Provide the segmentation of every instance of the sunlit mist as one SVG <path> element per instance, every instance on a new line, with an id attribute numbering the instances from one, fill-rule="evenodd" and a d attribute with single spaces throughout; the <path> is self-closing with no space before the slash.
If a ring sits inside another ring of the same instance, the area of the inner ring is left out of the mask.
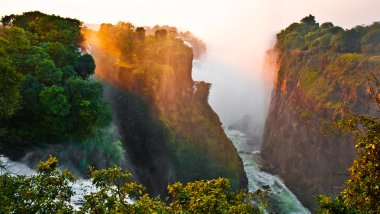
<path id="1" fill-rule="evenodd" d="M 210 103 L 220 117 L 223 123 L 227 125 L 237 121 L 245 115 L 252 115 L 260 124 L 264 123 L 272 82 L 271 78 L 274 68 L 265 64 L 266 52 L 274 44 L 276 32 L 309 14 L 313 14 L 320 23 L 330 21 L 335 24 L 346 28 L 362 24 L 367 24 L 380 20 L 379 10 L 380 1 L 376 0 L 337 0 L 333 1 L 323 0 L 304 1 L 300 0 L 241 0 L 231 1 L 225 0 L 195 1 L 164 0 L 120 1 L 122 0 L 95 1 L 85 0 L 81 1 L 67 0 L 63 1 L 53 0 L 0 0 L 0 15 L 36 10 L 46 13 L 76 18 L 90 24 L 113 23 L 120 21 L 127 21 L 132 23 L 136 26 L 153 26 L 157 24 L 174 26 L 181 30 L 188 30 L 205 42 L 208 49 L 206 56 L 195 64 L 193 78 L 199 80 L 204 80 L 214 83 L 210 97 Z"/>

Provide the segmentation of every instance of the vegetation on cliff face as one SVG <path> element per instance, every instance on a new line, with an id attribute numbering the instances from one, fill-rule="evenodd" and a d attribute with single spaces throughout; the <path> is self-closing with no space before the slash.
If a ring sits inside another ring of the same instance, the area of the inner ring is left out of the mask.
<path id="1" fill-rule="evenodd" d="M 23 151 L 39 146 L 44 147 L 48 145 L 64 146 L 78 152 L 73 156 L 82 157 L 74 163 L 78 169 L 82 162 L 88 162 L 93 155 L 98 155 L 102 158 L 118 162 L 123 151 L 120 147 L 120 143 L 112 143 L 112 132 L 109 128 L 111 121 L 111 113 L 107 102 L 102 99 L 102 84 L 91 77 L 95 68 L 94 59 L 90 55 L 81 53 L 79 46 L 83 38 L 80 30 L 82 25 L 80 21 L 73 19 L 47 15 L 37 12 L 28 12 L 21 15 L 13 15 L 5 16 L 1 19 L 0 36 L 0 120 L 1 150 L 11 156 L 23 155 Z M 105 143 L 109 144 L 113 153 L 101 149 Z M 89 150 L 82 144 L 88 144 L 88 142 L 98 149 Z M 100 134 L 103 138 L 97 138 Z"/>
<path id="2" fill-rule="evenodd" d="M 59 151 L 58 155 L 70 160 L 76 169 L 84 169 L 90 164 L 100 168 L 125 159 L 125 145 L 142 183 L 148 183 L 151 192 L 160 192 L 168 186 L 169 199 L 151 198 L 141 185 L 131 182 L 131 174 L 118 167 L 100 170 L 90 169 L 93 183 L 98 189 L 85 197 L 78 213 L 112 213 L 116 212 L 147 213 L 258 213 L 262 204 L 262 193 L 248 194 L 243 191 L 247 183 L 241 160 L 232 144 L 223 132 L 219 119 L 207 103 L 210 84 L 192 81 L 191 72 L 193 53 L 190 47 L 164 29 L 157 30 L 154 35 L 146 36 L 144 28 L 136 28 L 127 22 L 116 25 L 103 24 L 98 32 L 87 32 L 78 20 L 47 15 L 37 12 L 30 12 L 20 15 L 3 16 L 0 31 L 0 118 L 1 152 L 13 156 L 22 155 L 36 148 L 41 149 L 42 157 Z M 5 212 L 26 213 L 32 212 L 55 213 L 71 213 L 75 212 L 69 200 L 74 193 L 72 187 L 75 178 L 69 171 L 57 169 L 58 161 L 52 157 L 38 165 L 37 174 L 29 177 L 9 173 L 1 164 L 0 187 L 0 209 Z M 112 117 L 108 103 L 102 99 L 103 95 L 111 98 L 115 124 L 121 128 L 124 145 L 119 141 L 115 142 L 115 133 L 110 125 Z M 105 81 L 107 91 L 103 91 L 103 85 L 93 77 L 95 64 L 90 52 L 95 53 L 98 66 L 97 75 Z M 84 43 L 81 30 L 90 35 L 94 42 Z M 177 180 L 195 182 L 184 185 Z M 231 193 L 230 186 L 241 191 Z M 198 179 L 208 179 L 219 178 L 207 181 L 194 181 Z M 132 203 L 126 199 L 134 199 Z"/>
<path id="3" fill-rule="evenodd" d="M 317 207 L 313 197 L 320 194 L 327 194 L 335 197 L 341 190 L 334 187 L 342 186 L 347 179 L 345 171 L 351 164 L 354 158 L 353 135 L 345 133 L 332 134 L 327 136 L 321 132 L 320 128 L 328 126 L 346 115 L 348 111 L 356 115 L 365 114 L 378 117 L 377 104 L 367 101 L 375 99 L 378 94 L 373 94 L 374 82 L 369 79 L 380 76 L 380 52 L 378 48 L 380 41 L 379 32 L 380 24 L 376 22 L 368 26 L 360 26 L 345 30 L 330 23 L 318 24 L 311 15 L 296 23 L 292 24 L 277 35 L 277 43 L 274 50 L 278 52 L 278 69 L 275 88 L 273 92 L 264 135 L 262 154 L 266 162 L 266 167 L 271 168 L 282 177 L 290 188 L 308 208 L 313 209 Z"/>
<path id="4" fill-rule="evenodd" d="M 147 194 L 143 186 L 131 181 L 131 174 L 116 166 L 112 168 L 97 170 L 90 168 L 92 184 L 96 187 L 96 191 L 82 195 L 83 199 L 83 203 L 74 209 L 71 203 L 71 197 L 75 194 L 72 186 L 76 179 L 75 176 L 68 171 L 62 171 L 58 170 L 58 161 L 55 157 L 51 157 L 45 162 L 39 162 L 37 174 L 30 177 L 21 176 L 5 173 L 0 175 L 0 211 L 8 213 L 147 213 L 237 213 L 241 214 L 250 213 L 262 213 L 262 210 L 266 208 L 265 192 L 247 193 L 243 191 L 237 192 L 230 191 L 230 183 L 228 179 L 220 178 L 207 181 L 197 181 L 183 185 L 180 181 L 167 186 L 170 198 L 151 197 Z"/>
<path id="5" fill-rule="evenodd" d="M 115 121 L 121 132 L 131 162 L 141 182 L 153 193 L 166 193 L 166 183 L 179 180 L 184 182 L 221 177 L 229 178 L 233 188 L 245 188 L 247 184 L 247 179 L 243 169 L 242 161 L 233 145 L 225 135 L 218 117 L 207 102 L 210 85 L 203 82 L 193 82 L 191 75 L 193 55 L 191 48 L 184 44 L 182 40 L 162 29 L 157 30 L 153 35 L 146 35 L 144 28 L 136 27 L 129 23 L 120 23 L 116 25 L 102 24 L 98 32 L 87 30 L 84 45 L 92 54 L 97 64 L 96 75 L 111 85 L 106 92 L 106 96 L 110 99 L 115 117 Z"/>
<path id="6" fill-rule="evenodd" d="M 338 124 L 338 128 L 351 132 L 357 136 L 355 144 L 357 151 L 356 157 L 351 167 L 349 168 L 350 176 L 346 183 L 345 187 L 338 197 L 334 198 L 332 202 L 328 195 L 322 195 L 317 198 L 321 207 L 319 213 L 380 213 L 380 147 L 380 117 L 367 116 L 363 115 L 359 116 L 346 115 Z"/>
<path id="7" fill-rule="evenodd" d="M 357 153 L 352 165 L 349 169 L 350 176 L 346 183 L 345 187 L 338 197 L 334 198 L 332 202 L 330 197 L 326 195 L 322 195 L 318 197 L 318 201 L 321 207 L 318 211 L 320 213 L 380 213 L 380 148 L 380 116 L 374 116 L 366 115 L 354 116 L 348 113 L 334 125 L 332 130 L 340 132 L 349 132 L 356 136 L 355 146 Z M 370 100 L 367 102 L 373 102 L 374 106 L 376 106 L 376 110 L 380 113 L 380 82 L 378 78 L 373 76 L 368 80 L 373 82 L 374 87 L 370 90 L 372 95 Z"/>
<path id="8" fill-rule="evenodd" d="M 11 15 L 3 17 L 0 29 L 0 118 L 1 152 L 13 158 L 22 158 L 28 151 L 31 164 L 54 153 L 68 167 L 83 172 L 89 164 L 99 167 L 106 167 L 114 163 L 123 164 L 126 159 L 125 147 L 131 157 L 131 162 L 139 179 L 144 183 L 151 192 L 158 193 L 166 192 L 166 185 L 177 180 L 186 181 L 224 177 L 230 178 L 234 189 L 246 188 L 247 180 L 242 163 L 236 150 L 223 131 L 218 117 L 207 103 L 209 84 L 202 82 L 193 82 L 191 76 L 193 54 L 191 48 L 178 38 L 179 34 L 168 33 L 164 28 L 157 29 L 153 35 L 146 35 L 144 27 L 135 28 L 131 23 L 121 23 L 117 25 L 103 24 L 98 32 L 91 32 L 82 27 L 82 23 L 78 20 L 47 15 L 37 12 L 29 12 L 21 15 Z M 112 115 L 109 104 L 103 99 L 103 95 L 110 97 L 116 129 L 111 126 Z M 93 77 L 96 60 L 97 76 L 106 81 L 102 83 Z M 119 128 L 124 142 L 118 141 L 117 128 Z M 103 91 L 103 84 L 107 85 L 107 91 Z M 96 54 L 95 62 L 90 53 Z M 85 43 L 83 35 L 89 36 Z"/>

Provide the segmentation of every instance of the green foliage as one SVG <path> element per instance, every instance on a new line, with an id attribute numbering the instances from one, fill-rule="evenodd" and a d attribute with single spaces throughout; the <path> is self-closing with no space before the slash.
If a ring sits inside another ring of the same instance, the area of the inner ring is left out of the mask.
<path id="1" fill-rule="evenodd" d="M 368 53 L 372 53 L 374 54 L 380 52 L 380 28 L 379 23 L 376 23 L 374 29 L 368 32 L 362 39 L 361 43 L 363 51 Z"/>
<path id="2" fill-rule="evenodd" d="M 230 184 L 228 179 L 222 178 L 206 181 L 197 181 L 184 185 L 178 182 L 168 186 L 170 198 L 164 199 L 159 197 L 151 198 L 145 191 L 143 186 L 131 181 L 131 173 L 124 171 L 119 167 L 115 166 L 111 168 L 99 170 L 90 167 L 91 179 L 97 190 L 83 196 L 83 203 L 79 206 L 78 210 L 74 210 L 70 203 L 70 199 L 73 194 L 72 184 L 76 179 L 70 172 L 65 170 L 61 171 L 57 170 L 58 164 L 56 157 L 51 157 L 45 162 L 39 162 L 37 174 L 29 177 L 14 175 L 7 173 L 0 175 L 0 210 L 7 213 L 119 213 L 138 213 L 142 214 L 159 213 L 256 213 L 262 213 L 266 207 L 265 192 L 246 193 L 244 192 L 234 192 L 230 191 Z"/>
<path id="3" fill-rule="evenodd" d="M 97 170 L 90 168 L 93 186 L 94 184 L 99 190 L 98 192 L 92 193 L 84 197 L 84 202 L 81 208 L 81 212 L 85 213 L 91 211 L 97 213 L 129 213 L 133 212 L 133 208 L 127 200 L 134 198 L 139 195 L 142 195 L 143 187 L 134 182 L 130 182 L 131 174 L 128 172 L 123 172 L 120 167 L 115 166 L 114 168 L 105 169 L 101 170 Z"/>
<path id="4" fill-rule="evenodd" d="M 349 29 L 351 30 L 342 31 L 340 32 L 332 38 L 331 43 L 333 50 L 337 51 L 338 52 L 359 52 L 361 51 L 361 47 L 360 43 L 361 39 L 361 33 L 355 29 Z"/>
<path id="5" fill-rule="evenodd" d="M 380 159 L 379 142 L 380 130 L 378 114 L 379 100 L 379 85 L 378 78 L 380 74 L 380 61 L 378 60 L 380 40 L 379 36 L 380 24 L 376 23 L 368 26 L 358 26 L 352 29 L 344 30 L 328 22 L 318 26 L 313 17 L 309 15 L 298 23 L 294 23 L 277 35 L 278 40 L 276 48 L 279 52 L 280 70 L 278 74 L 278 92 L 286 95 L 293 104 L 296 99 L 296 110 L 306 125 L 309 121 L 314 124 L 323 123 L 327 120 L 339 120 L 336 128 L 341 131 L 333 133 L 343 137 L 342 129 L 350 134 L 356 135 L 357 139 L 355 143 L 357 150 L 356 158 L 350 170 L 350 177 L 346 184 L 344 191 L 337 197 L 332 199 L 325 195 L 319 196 L 318 201 L 321 206 L 320 213 L 379 213 L 380 189 Z M 371 112 L 372 115 L 353 116 L 346 112 L 354 112 L 360 114 Z M 368 103 L 367 99 L 378 101 L 374 103 Z"/>
<path id="6" fill-rule="evenodd" d="M 301 23 L 313 25 L 313 24 L 317 24 L 315 20 L 315 17 L 314 16 L 310 14 L 309 16 L 305 17 L 302 19 L 301 18 Z"/>
<path id="7" fill-rule="evenodd" d="M 174 213 L 260 213 L 260 210 L 266 208 L 263 202 L 263 194 L 259 193 L 248 194 L 244 192 L 239 192 L 237 193 L 229 191 L 230 183 L 228 179 L 220 178 L 207 181 L 197 181 L 189 183 L 184 186 L 178 182 L 168 186 L 169 193 L 173 198 L 173 199 L 170 205 Z M 259 203 L 260 209 L 255 206 L 250 200 L 254 200 Z"/>
<path id="8" fill-rule="evenodd" d="M 74 67 L 77 73 L 83 78 L 87 78 L 92 75 L 94 74 L 95 66 L 95 62 L 91 55 L 85 54 L 83 56 L 82 54 L 74 64 Z"/>
<path id="9" fill-rule="evenodd" d="M 100 166 L 109 166 L 104 163 L 120 163 L 124 158 L 124 150 L 121 143 L 114 139 L 111 132 L 106 131 L 110 125 L 112 117 L 108 104 L 102 97 L 103 89 L 101 83 L 92 78 L 95 67 L 94 60 L 91 55 L 80 53 L 80 45 L 82 40 L 81 29 L 81 23 L 77 20 L 48 15 L 37 12 L 28 12 L 21 15 L 3 16 L 0 30 L 0 135 L 4 137 L 0 141 L 1 150 L 5 149 L 12 154 L 14 148 L 22 148 L 27 150 L 29 146 L 48 144 L 64 145 L 58 148 L 67 148 L 78 156 L 71 159 L 78 162 L 72 164 L 79 169 L 86 170 L 82 163 L 95 163 L 94 159 L 89 158 L 90 155 L 98 155 L 102 159 Z M 64 159 L 68 164 L 71 160 Z"/>
<path id="10" fill-rule="evenodd" d="M 61 81 L 62 75 L 62 74 L 61 70 L 56 68 L 53 61 L 45 59 L 45 60 L 40 61 L 36 66 L 35 75 L 39 82 L 43 83 L 47 85 L 52 85 Z"/>
<path id="11" fill-rule="evenodd" d="M 103 79 L 116 85 L 119 89 L 111 89 L 113 108 L 119 121 L 119 126 L 125 140 L 125 145 L 133 163 L 139 170 L 137 172 L 139 177 L 143 177 L 142 181 L 152 193 L 162 193 L 167 182 L 175 178 L 184 182 L 222 177 L 230 178 L 232 188 L 236 190 L 245 186 L 246 177 L 241 164 L 241 160 L 232 144 L 228 139 L 220 126 L 220 120 L 207 103 L 210 85 L 206 83 L 194 83 L 191 77 L 191 69 L 193 56 L 191 48 L 185 45 L 182 39 L 177 38 L 178 34 L 168 29 L 157 28 L 155 32 L 143 36 L 143 29 L 135 27 L 129 23 L 120 23 L 116 25 L 102 24 L 98 32 L 89 32 L 88 43 L 92 45 L 92 53 L 101 53 L 96 55 L 96 61 L 103 63 L 97 73 Z M 115 68 L 112 72 L 103 68 Z M 120 89 L 126 93 L 120 93 Z M 141 155 L 145 157 L 142 161 Z"/>
<path id="12" fill-rule="evenodd" d="M 378 23 L 368 26 L 359 26 L 349 30 L 344 30 L 328 22 L 319 26 L 313 21 L 313 17 L 307 16 L 305 20 L 291 25 L 277 35 L 278 41 L 275 48 L 280 52 L 281 71 L 279 73 L 278 84 L 280 84 L 282 91 L 292 93 L 291 97 L 299 97 L 304 105 L 305 111 L 312 112 L 321 112 L 326 111 L 331 118 L 339 117 L 343 110 L 355 108 L 359 94 L 366 92 L 360 92 L 366 83 L 365 78 L 358 78 L 358 76 L 366 76 L 371 73 L 377 77 L 380 73 L 380 61 L 374 60 L 379 53 L 367 48 L 377 46 L 377 32 L 380 28 Z"/>
<path id="13" fill-rule="evenodd" d="M 75 178 L 71 173 L 65 170 L 60 172 L 57 168 L 58 162 L 56 158 L 51 157 L 45 162 L 41 162 L 38 166 L 37 174 L 30 177 L 12 175 L 8 173 L 0 175 L 0 201 L 0 210 L 5 213 L 73 213 L 73 208 L 70 204 L 70 197 L 74 194 L 71 185 Z"/>
<path id="14" fill-rule="evenodd" d="M 380 117 L 364 116 L 353 116 L 348 114 L 336 125 L 339 129 L 350 132 L 356 135 L 357 139 L 355 145 L 358 151 L 355 159 L 352 165 L 349 169 L 350 177 L 346 183 L 345 189 L 341 193 L 341 195 L 332 201 L 328 196 L 320 196 L 318 200 L 321 206 L 320 213 L 380 213 L 380 207 L 379 203 L 380 197 Z"/>
<path id="15" fill-rule="evenodd" d="M 379 52 L 380 38 L 380 24 L 378 23 L 368 26 L 358 26 L 352 29 L 344 30 L 342 28 L 334 26 L 331 22 L 324 23 L 320 26 L 315 20 L 315 16 L 309 15 L 301 20 L 300 23 L 294 23 L 284 30 L 281 31 L 277 36 L 278 41 L 277 46 L 279 48 L 283 51 L 287 51 L 295 49 L 325 51 L 334 51 L 340 53 L 354 52 L 358 53 L 362 52 L 372 54 Z"/>
<path id="16" fill-rule="evenodd" d="M 347 132 L 356 136 L 355 147 L 357 151 L 355 159 L 349 169 L 350 175 L 343 190 L 340 195 L 332 200 L 328 196 L 324 195 L 319 196 L 317 200 L 321 206 L 319 213 L 380 213 L 380 207 L 379 203 L 380 199 L 380 116 L 363 115 L 355 116 L 350 113 L 346 113 L 344 117 L 334 124 L 332 131 Z M 380 86 L 378 78 L 373 75 L 367 78 L 368 82 L 371 86 L 368 104 L 373 106 L 374 110 L 378 111 L 380 108 L 380 101 L 379 96 Z"/>
<path id="17" fill-rule="evenodd" d="M 20 95 L 19 91 L 21 84 L 22 79 L 22 75 L 15 70 L 10 64 L 8 60 L 0 58 L 0 122 L 11 117 L 15 113 L 19 107 Z"/>
<path id="18" fill-rule="evenodd" d="M 108 104 L 102 97 L 103 89 L 101 83 L 92 78 L 95 67 L 94 59 L 90 55 L 79 52 L 82 39 L 81 30 L 81 21 L 52 15 L 48 15 L 38 12 L 28 12 L 21 15 L 3 16 L 0 30 L 0 133 L 7 133 L 0 143 L 2 147 L 11 150 L 20 146 L 25 149 L 29 146 L 44 144 L 62 144 L 70 146 L 70 142 L 88 144 L 100 130 L 110 126 L 112 117 Z M 101 141 L 110 140 L 109 136 L 105 136 Z M 110 131 L 103 134 L 111 135 Z"/>
<path id="19" fill-rule="evenodd" d="M 37 11 L 32 12 L 27 12 L 20 15 L 14 15 L 4 16 L 1 21 L 4 27 L 17 27 L 25 29 L 33 34 L 37 37 L 35 42 L 60 42 L 66 46 L 74 45 L 72 48 L 76 48 L 74 44 L 81 42 L 82 38 L 80 32 L 80 28 L 82 23 L 79 20 L 67 18 L 62 18 L 58 16 L 51 15 L 47 15 Z"/>
<path id="20" fill-rule="evenodd" d="M 46 87 L 41 91 L 40 95 L 41 103 L 44 108 L 43 108 L 46 112 L 48 114 L 56 115 L 62 117 L 66 116 L 70 111 L 70 106 L 67 102 L 67 98 L 66 97 L 63 93 L 64 92 L 64 88 L 55 85 L 50 87 Z"/>

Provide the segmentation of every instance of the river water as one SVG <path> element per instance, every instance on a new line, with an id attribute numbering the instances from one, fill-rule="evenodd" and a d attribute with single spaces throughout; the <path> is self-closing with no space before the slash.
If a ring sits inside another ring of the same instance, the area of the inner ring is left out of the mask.
<path id="1" fill-rule="evenodd" d="M 247 175 L 248 179 L 248 186 L 250 193 L 259 189 L 263 190 L 269 188 L 269 212 L 277 213 L 282 214 L 307 214 L 311 212 L 303 206 L 299 201 L 295 195 L 287 188 L 282 180 L 278 177 L 262 171 L 260 169 L 260 152 L 258 151 L 247 152 L 247 139 L 243 133 L 239 131 L 235 130 L 230 130 L 225 127 L 225 132 L 229 138 L 233 143 L 237 149 L 242 160 L 244 165 L 244 169 Z"/>
<path id="2" fill-rule="evenodd" d="M 241 158 L 242 158 L 244 164 L 244 168 L 248 178 L 249 183 L 248 187 L 250 192 L 260 189 L 264 190 L 269 188 L 269 212 L 284 214 L 293 213 L 310 213 L 298 200 L 294 194 L 288 189 L 279 177 L 269 174 L 260 170 L 260 155 L 259 151 L 247 152 L 247 140 L 245 136 L 242 132 L 225 128 L 225 132 L 237 149 Z M 90 192 L 96 191 L 96 188 L 92 185 L 90 180 L 78 179 L 73 185 L 73 189 L 75 194 L 71 199 L 72 205 L 77 208 L 81 204 L 84 194 L 88 194 Z M 8 170 L 15 174 L 29 176 L 34 175 L 36 172 L 23 163 L 14 162 L 3 156 L 0 156 L 0 161 L 6 164 Z"/>

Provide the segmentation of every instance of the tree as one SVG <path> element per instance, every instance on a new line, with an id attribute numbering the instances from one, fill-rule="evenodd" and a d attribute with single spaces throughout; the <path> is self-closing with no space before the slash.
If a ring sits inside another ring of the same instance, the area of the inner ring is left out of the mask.
<path id="1" fill-rule="evenodd" d="M 315 20 L 315 17 L 314 16 L 310 14 L 309 16 L 305 17 L 302 19 L 301 18 L 301 23 L 313 25 L 317 24 Z"/>
<path id="2" fill-rule="evenodd" d="M 349 29 L 351 30 L 342 31 L 337 34 L 332 40 L 331 45 L 332 45 L 332 49 L 338 52 L 360 52 L 361 50 L 361 43 L 360 45 L 361 38 L 361 34 L 355 29 Z"/>
<path id="3" fill-rule="evenodd" d="M 357 150 L 356 157 L 352 165 L 349 169 L 350 176 L 346 183 L 346 186 L 339 196 L 332 200 L 327 195 L 322 195 L 317 198 L 318 201 L 321 206 L 320 213 L 380 213 L 380 135 L 380 117 L 364 115 L 355 116 L 349 113 L 335 125 L 339 129 L 353 134 L 358 138 L 355 142 L 355 147 Z M 374 77 L 372 78 L 376 90 L 371 89 L 374 98 L 373 100 L 378 108 L 380 110 L 380 98 L 378 98 L 380 89 L 380 81 Z"/>
<path id="4" fill-rule="evenodd" d="M 74 193 L 71 185 L 75 178 L 73 174 L 65 170 L 61 171 L 57 170 L 58 161 L 55 157 L 51 157 L 45 162 L 40 162 L 38 165 L 37 174 L 29 177 L 14 175 L 9 172 L 0 175 L 0 201 L 0 210 L 5 213 L 74 213 L 73 207 L 70 204 L 70 199 Z"/>
<path id="5" fill-rule="evenodd" d="M 19 102 L 21 97 L 19 91 L 21 85 L 22 75 L 15 70 L 6 59 L 0 59 L 0 121 L 10 118 L 17 110 L 19 106 Z"/>
<path id="6" fill-rule="evenodd" d="M 42 106 L 47 114 L 57 115 L 55 116 L 63 117 L 69 114 L 70 112 L 70 104 L 68 104 L 67 98 L 64 94 L 64 88 L 55 85 L 53 86 L 44 88 L 41 92 L 40 94 L 40 98 Z"/>
<path id="7" fill-rule="evenodd" d="M 74 19 L 63 18 L 58 16 L 44 14 L 37 11 L 16 15 L 5 16 L 1 20 L 3 24 L 0 28 L 0 108 L 1 134 L 6 128 L 9 132 L 2 144 L 16 145 L 29 145 L 45 143 L 80 142 L 94 134 L 95 130 L 104 128 L 110 125 L 111 115 L 108 105 L 102 98 L 102 85 L 89 77 L 94 73 L 95 63 L 91 55 L 86 54 L 82 55 L 78 50 L 81 41 L 80 30 L 81 22 Z"/>
<path id="8" fill-rule="evenodd" d="M 161 39 L 162 39 L 166 38 L 168 34 L 166 29 L 159 29 L 161 30 L 156 30 L 155 33 L 155 37 Z"/>
<path id="9" fill-rule="evenodd" d="M 85 79 L 86 77 L 87 79 L 90 75 L 94 74 L 95 66 L 95 62 L 92 56 L 88 54 L 83 54 L 85 55 L 81 55 L 74 64 L 74 67 L 79 76 L 80 76 Z"/>
<path id="10" fill-rule="evenodd" d="M 228 179 L 222 178 L 206 181 L 200 181 L 190 182 L 184 185 L 178 182 L 168 186 L 169 194 L 174 198 L 170 204 L 170 207 L 174 213 L 251 213 L 260 213 L 260 209 L 265 209 L 266 206 L 263 199 L 263 195 L 260 191 L 252 194 L 248 194 L 244 192 L 230 192 L 230 183 Z M 256 208 L 250 200 L 257 202 L 260 206 Z"/>
<path id="11" fill-rule="evenodd" d="M 35 75 L 39 81 L 48 85 L 52 85 L 61 81 L 62 77 L 62 71 L 59 69 L 55 67 L 55 65 L 53 61 L 48 59 L 45 59 L 41 61 L 36 65 Z"/>
<path id="12" fill-rule="evenodd" d="M 145 29 L 142 27 L 137 27 L 136 30 L 138 40 L 143 41 L 145 38 Z"/>
<path id="13" fill-rule="evenodd" d="M 142 214 L 161 213 L 259 213 L 266 207 L 265 203 L 265 192 L 248 193 L 230 191 L 230 184 L 228 179 L 222 178 L 206 181 L 198 181 L 189 183 L 185 185 L 178 182 L 168 186 L 169 193 L 171 197 L 166 199 L 158 197 L 153 198 L 146 194 L 143 186 L 131 180 L 132 174 L 127 171 L 123 171 L 120 167 L 116 166 L 111 168 L 98 170 L 90 167 L 91 180 L 93 184 L 97 189 L 93 192 L 83 196 L 83 204 L 80 205 L 78 213 L 138 213 Z M 58 160 L 54 157 L 49 157 L 47 161 L 38 163 L 37 174 L 29 177 L 13 175 L 8 172 L 0 175 L 0 210 L 9 213 L 73 213 L 74 209 L 70 204 L 70 199 L 74 194 L 72 186 L 76 179 L 75 176 L 66 170 L 61 171 L 57 169 L 58 165 Z"/>
<path id="14" fill-rule="evenodd" d="M 380 27 L 377 29 L 375 29 L 366 34 L 362 39 L 361 45 L 364 52 L 373 54 L 376 53 L 380 52 Z"/>

